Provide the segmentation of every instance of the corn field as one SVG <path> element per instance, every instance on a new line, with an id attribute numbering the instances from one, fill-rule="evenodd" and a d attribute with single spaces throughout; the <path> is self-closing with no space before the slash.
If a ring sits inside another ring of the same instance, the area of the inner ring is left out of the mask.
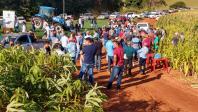
<path id="1" fill-rule="evenodd" d="M 162 17 L 159 20 L 157 24 L 158 27 L 160 28 L 164 28 L 166 31 L 166 36 L 164 40 L 159 44 L 161 44 L 160 51 L 163 55 L 164 57 L 168 57 L 171 63 L 172 68 L 175 69 L 182 71 L 185 75 L 186 76 L 193 76 L 197 77 L 198 73 L 198 11 L 188 11 L 186 12 L 181 12 Z M 183 42 L 180 40 L 177 46 L 173 46 L 172 41 L 173 36 L 175 33 L 176 32 L 183 32 L 184 34 L 185 39 Z"/>
<path id="2" fill-rule="evenodd" d="M 14 47 L 6 49 L 0 48 L 0 111 L 3 112 L 84 112 L 90 112 L 94 111 L 99 112 L 103 111 L 101 104 L 105 99 L 106 97 L 99 89 L 98 85 L 92 86 L 79 80 L 72 79 L 72 73 L 76 71 L 76 69 L 68 55 L 63 56 L 59 56 L 54 53 L 50 56 L 46 55 L 44 51 L 33 51 L 35 50 L 27 51 L 23 49 Z"/>

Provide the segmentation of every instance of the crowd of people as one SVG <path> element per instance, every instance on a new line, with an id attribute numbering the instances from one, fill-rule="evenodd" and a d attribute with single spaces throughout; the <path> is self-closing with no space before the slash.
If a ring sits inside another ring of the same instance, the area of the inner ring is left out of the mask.
<path id="1" fill-rule="evenodd" d="M 60 38 L 53 42 L 56 50 L 59 55 L 67 53 L 71 56 L 72 61 L 75 65 L 77 60 L 80 60 L 81 69 L 80 70 L 79 78 L 83 79 L 84 77 L 88 78 L 90 83 L 94 85 L 94 68 L 96 68 L 99 72 L 102 68 L 101 63 L 103 53 L 106 57 L 107 65 L 107 70 L 111 75 L 107 87 L 109 89 L 111 89 L 114 78 L 116 77 L 118 78 L 117 83 L 117 89 L 120 89 L 122 77 L 124 73 L 130 76 L 133 76 L 132 70 L 134 65 L 139 61 L 140 73 L 144 75 L 146 74 L 146 62 L 147 54 L 151 52 L 157 53 L 159 46 L 159 41 L 163 39 L 165 34 L 164 35 L 164 30 L 158 29 L 154 29 L 150 28 L 149 31 L 139 30 L 134 23 L 128 21 L 122 22 L 114 22 L 110 21 L 109 26 L 103 26 L 102 28 L 98 28 L 92 32 L 88 31 L 82 32 L 71 32 L 69 36 L 64 34 L 60 34 Z M 54 41 L 53 36 L 50 36 L 50 32 L 49 34 L 50 41 Z M 48 43 L 45 47 L 48 52 L 49 45 Z"/>
<path id="2" fill-rule="evenodd" d="M 154 29 L 150 28 L 148 32 L 137 28 L 135 23 L 128 21 L 122 21 L 118 22 L 114 21 L 109 21 L 109 25 L 101 28 L 96 28 L 97 21 L 91 20 L 94 25 L 95 29 L 94 31 L 82 30 L 74 31 L 70 30 L 70 33 L 66 34 L 64 31 L 60 32 L 56 32 L 53 24 L 46 24 L 44 29 L 46 30 L 45 37 L 48 41 L 46 42 L 44 47 L 48 55 L 50 55 L 52 50 L 53 50 L 59 55 L 69 54 L 73 63 L 76 64 L 77 60 L 81 60 L 80 61 L 81 70 L 80 68 L 79 78 L 82 79 L 87 78 L 91 84 L 94 84 L 94 68 L 99 71 L 100 71 L 103 66 L 107 66 L 107 70 L 111 75 L 106 88 L 111 89 L 114 78 L 118 77 L 117 84 L 117 89 L 120 89 L 122 77 L 124 73 L 125 74 L 131 76 L 133 75 L 132 70 L 134 68 L 135 64 L 139 63 L 140 71 L 141 74 L 144 75 L 146 74 L 146 62 L 147 54 L 151 52 L 158 53 L 159 45 L 160 40 L 163 40 L 165 36 L 165 31 L 162 29 Z M 106 56 L 107 65 L 101 65 L 102 55 Z M 79 18 L 79 24 L 80 28 L 83 28 L 82 20 Z"/>

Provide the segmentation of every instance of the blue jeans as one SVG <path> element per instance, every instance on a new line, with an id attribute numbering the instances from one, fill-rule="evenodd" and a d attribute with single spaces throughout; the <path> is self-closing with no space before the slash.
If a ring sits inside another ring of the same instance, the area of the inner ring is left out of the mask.
<path id="1" fill-rule="evenodd" d="M 87 64 L 83 63 L 81 68 L 79 76 L 81 80 L 82 79 L 85 73 L 89 75 L 89 81 L 92 85 L 94 83 L 93 70 L 93 64 Z M 86 76 L 85 75 L 85 77 L 86 77 Z"/>
<path id="2" fill-rule="evenodd" d="M 110 83 L 112 84 L 115 77 L 118 76 L 117 82 L 117 86 L 120 86 L 121 84 L 122 76 L 124 67 L 123 66 L 119 67 L 120 66 L 114 66 L 112 70 L 112 71 L 109 82 Z"/>
<path id="3" fill-rule="evenodd" d="M 146 66 L 146 59 L 140 57 L 139 61 L 140 71 L 141 73 L 145 74 Z"/>
<path id="4" fill-rule="evenodd" d="M 111 56 L 108 56 L 108 71 L 111 71 L 111 65 L 113 62 L 113 58 L 115 57 Z"/>
<path id="5" fill-rule="evenodd" d="M 101 55 L 95 55 L 95 66 L 97 69 L 98 70 L 102 69 L 101 68 Z"/>

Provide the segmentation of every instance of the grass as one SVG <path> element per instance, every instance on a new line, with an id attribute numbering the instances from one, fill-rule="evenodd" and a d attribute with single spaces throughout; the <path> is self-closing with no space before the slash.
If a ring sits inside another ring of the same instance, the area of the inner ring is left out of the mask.
<path id="1" fill-rule="evenodd" d="M 84 31 L 90 30 L 89 31 L 93 32 L 94 29 L 91 28 L 91 25 L 89 20 L 86 20 L 85 23 L 84 27 L 81 31 L 83 32 Z M 101 27 L 105 25 L 108 25 L 108 20 L 97 20 L 98 26 L 99 27 Z M 37 29 L 35 33 L 37 34 L 35 35 L 39 38 L 43 38 L 41 37 L 45 34 L 44 33 L 41 29 Z M 29 21 L 27 24 L 27 29 L 28 31 L 31 30 L 31 24 Z M 65 33 L 69 35 L 70 33 L 66 31 Z"/>

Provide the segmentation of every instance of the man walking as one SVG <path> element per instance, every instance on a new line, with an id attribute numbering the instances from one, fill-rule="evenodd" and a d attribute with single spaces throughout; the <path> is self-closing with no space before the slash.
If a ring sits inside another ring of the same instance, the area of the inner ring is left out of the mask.
<path id="1" fill-rule="evenodd" d="M 98 38 L 93 38 L 96 40 L 94 42 L 97 47 L 97 52 L 95 56 L 95 66 L 98 71 L 102 70 L 101 69 L 101 63 L 102 53 L 102 49 L 103 45 L 100 39 Z"/>
<path id="2" fill-rule="evenodd" d="M 131 42 L 129 41 L 125 42 L 127 43 L 125 47 L 124 45 L 124 59 L 125 57 L 124 62 L 125 68 L 124 66 L 126 74 L 130 75 L 131 77 L 132 73 L 131 74 L 132 66 L 132 62 L 133 56 L 135 52 L 134 48 L 132 47 L 131 46 Z"/>
<path id="3" fill-rule="evenodd" d="M 113 54 L 114 46 L 112 40 L 115 38 L 111 37 L 112 38 L 108 40 L 105 47 L 106 49 L 108 61 L 108 71 L 111 72 L 111 65 L 113 62 Z"/>
<path id="4" fill-rule="evenodd" d="M 138 51 L 139 56 L 140 60 L 139 58 L 140 73 L 144 75 L 145 75 L 146 64 L 146 60 L 148 52 L 149 52 L 149 48 L 148 48 L 146 43 L 142 45 L 144 46 L 139 50 Z"/>
<path id="5" fill-rule="evenodd" d="M 107 89 L 111 89 L 112 88 L 112 84 L 115 77 L 118 76 L 117 85 L 117 89 L 120 89 L 122 77 L 124 65 L 124 49 L 121 47 L 120 42 L 116 41 L 112 42 L 114 43 L 114 48 L 115 46 L 114 53 L 114 60 L 113 58 L 114 63 L 114 67 L 113 67 L 109 82 L 108 81 Z"/>
<path id="6" fill-rule="evenodd" d="M 81 53 L 83 62 L 82 65 L 79 76 L 81 80 L 86 72 L 89 76 L 89 81 L 93 86 L 94 82 L 93 71 L 94 65 L 94 61 L 95 55 L 97 51 L 97 47 L 93 44 L 93 40 L 90 38 L 86 38 L 85 40 L 85 44 L 84 48 L 83 48 Z"/>

